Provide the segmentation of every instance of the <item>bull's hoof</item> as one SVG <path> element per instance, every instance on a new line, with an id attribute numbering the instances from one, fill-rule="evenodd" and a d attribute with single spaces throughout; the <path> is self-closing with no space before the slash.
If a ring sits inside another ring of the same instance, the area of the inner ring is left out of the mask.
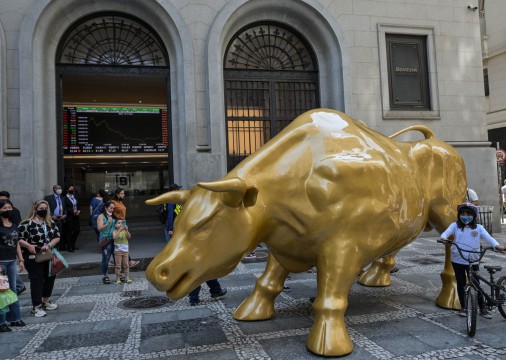
<path id="1" fill-rule="evenodd" d="M 456 283 L 455 278 L 448 275 L 444 273 L 441 273 L 441 279 L 443 283 L 443 287 L 436 300 L 436 305 L 444 309 L 456 310 L 460 310 L 461 308 L 458 294 L 457 293 L 457 287 Z"/>
<path id="2" fill-rule="evenodd" d="M 341 321 L 336 319 L 328 318 L 324 320 L 320 317 L 318 315 L 308 336 L 307 345 L 308 350 L 316 354 L 324 356 L 342 356 L 351 353 L 353 349 L 353 345 L 349 337 L 343 320 Z"/>
<path id="3" fill-rule="evenodd" d="M 274 315 L 274 301 L 258 295 L 254 291 L 254 293 L 244 300 L 234 312 L 233 315 L 234 319 L 242 321 L 251 321 L 266 320 L 272 318 Z"/>
<path id="4" fill-rule="evenodd" d="M 376 287 L 381 287 L 390 286 L 391 280 L 390 272 L 376 268 L 371 267 L 365 272 L 361 275 L 358 281 L 361 284 L 365 286 Z"/>

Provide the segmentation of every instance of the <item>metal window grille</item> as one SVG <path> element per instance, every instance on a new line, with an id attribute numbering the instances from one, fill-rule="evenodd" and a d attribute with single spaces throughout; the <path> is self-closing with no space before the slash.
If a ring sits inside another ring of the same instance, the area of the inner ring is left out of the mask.
<path id="1" fill-rule="evenodd" d="M 63 37 L 57 58 L 61 64 L 123 65 L 132 66 L 168 66 L 168 57 L 162 42 L 159 37 L 150 26 L 138 19 L 127 15 L 114 13 L 106 13 L 84 18 L 74 24 Z"/>
<path id="2" fill-rule="evenodd" d="M 228 144 L 227 165 L 229 171 L 282 130 L 301 113 L 319 106 L 318 83 L 318 73 L 312 50 L 302 37 L 293 30 L 273 24 L 255 24 L 245 30 L 241 30 L 231 41 L 226 52 L 224 64 L 227 140 Z"/>

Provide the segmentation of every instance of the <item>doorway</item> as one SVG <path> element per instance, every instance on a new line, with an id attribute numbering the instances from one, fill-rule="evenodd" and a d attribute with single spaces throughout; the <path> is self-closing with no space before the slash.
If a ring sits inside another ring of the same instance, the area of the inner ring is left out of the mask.
<path id="1" fill-rule="evenodd" d="M 129 14 L 106 12 L 92 14 L 78 20 L 70 26 L 62 38 L 56 56 L 56 69 L 58 176 L 59 182 L 64 185 L 73 185 L 85 220 L 89 213 L 89 202 L 100 188 L 112 194 L 117 187 L 124 188 L 126 196 L 124 201 L 128 211 L 128 220 L 154 217 L 153 208 L 144 205 L 145 200 L 165 191 L 173 181 L 172 138 L 171 125 L 169 64 L 167 52 L 162 40 L 150 25 Z"/>

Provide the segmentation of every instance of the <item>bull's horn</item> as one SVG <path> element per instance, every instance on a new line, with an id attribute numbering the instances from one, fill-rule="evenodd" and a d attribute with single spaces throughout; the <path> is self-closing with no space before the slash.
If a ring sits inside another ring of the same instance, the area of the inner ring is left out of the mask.
<path id="1" fill-rule="evenodd" d="M 392 135 L 389 136 L 390 140 L 404 133 L 411 131 L 419 131 L 424 135 L 425 139 L 431 139 L 435 137 L 435 135 L 433 131 L 429 128 L 425 126 L 421 125 L 415 125 L 406 128 L 397 132 Z"/>
<path id="2" fill-rule="evenodd" d="M 189 190 L 173 190 L 175 191 L 170 191 L 151 199 L 144 201 L 148 205 L 155 205 L 169 203 L 181 204 L 182 206 L 186 202 L 192 192 Z"/>
<path id="3" fill-rule="evenodd" d="M 223 203 L 227 206 L 232 207 L 237 207 L 242 202 L 247 190 L 247 186 L 244 180 L 234 177 L 234 178 L 212 182 L 200 182 L 196 185 L 205 189 L 215 192 L 219 192 L 224 193 L 221 195 Z"/>

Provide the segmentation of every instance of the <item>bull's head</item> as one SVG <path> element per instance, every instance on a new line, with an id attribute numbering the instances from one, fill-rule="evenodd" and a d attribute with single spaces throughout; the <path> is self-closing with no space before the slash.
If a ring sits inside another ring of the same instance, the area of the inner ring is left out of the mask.
<path id="1" fill-rule="evenodd" d="M 434 133 L 427 127 L 420 125 L 415 125 L 400 131 L 390 136 L 390 138 L 394 138 L 403 133 L 414 130 L 419 131 L 425 136 L 425 140 L 411 144 L 410 154 L 417 162 L 423 175 L 423 186 L 425 191 L 424 198 L 428 200 L 429 204 L 429 208 L 427 230 L 433 228 L 442 233 L 456 218 L 457 213 L 456 211 L 457 205 L 464 201 L 467 186 L 465 165 L 463 159 L 456 149 L 446 143 L 435 138 Z"/>
<path id="2" fill-rule="evenodd" d="M 183 209 L 176 219 L 174 226 L 174 235 L 167 245 L 152 261 L 146 271 L 147 278 L 158 290 L 165 291 L 170 298 L 178 299 L 184 296 L 206 280 L 221 277 L 231 272 L 241 260 L 244 255 L 256 247 L 255 236 L 258 226 L 255 226 L 251 212 L 256 202 L 258 191 L 256 187 L 248 187 L 243 179 L 232 178 L 208 183 L 200 183 L 190 191 L 171 191 L 145 202 L 151 205 L 169 203 L 175 203 L 184 204 Z"/>

